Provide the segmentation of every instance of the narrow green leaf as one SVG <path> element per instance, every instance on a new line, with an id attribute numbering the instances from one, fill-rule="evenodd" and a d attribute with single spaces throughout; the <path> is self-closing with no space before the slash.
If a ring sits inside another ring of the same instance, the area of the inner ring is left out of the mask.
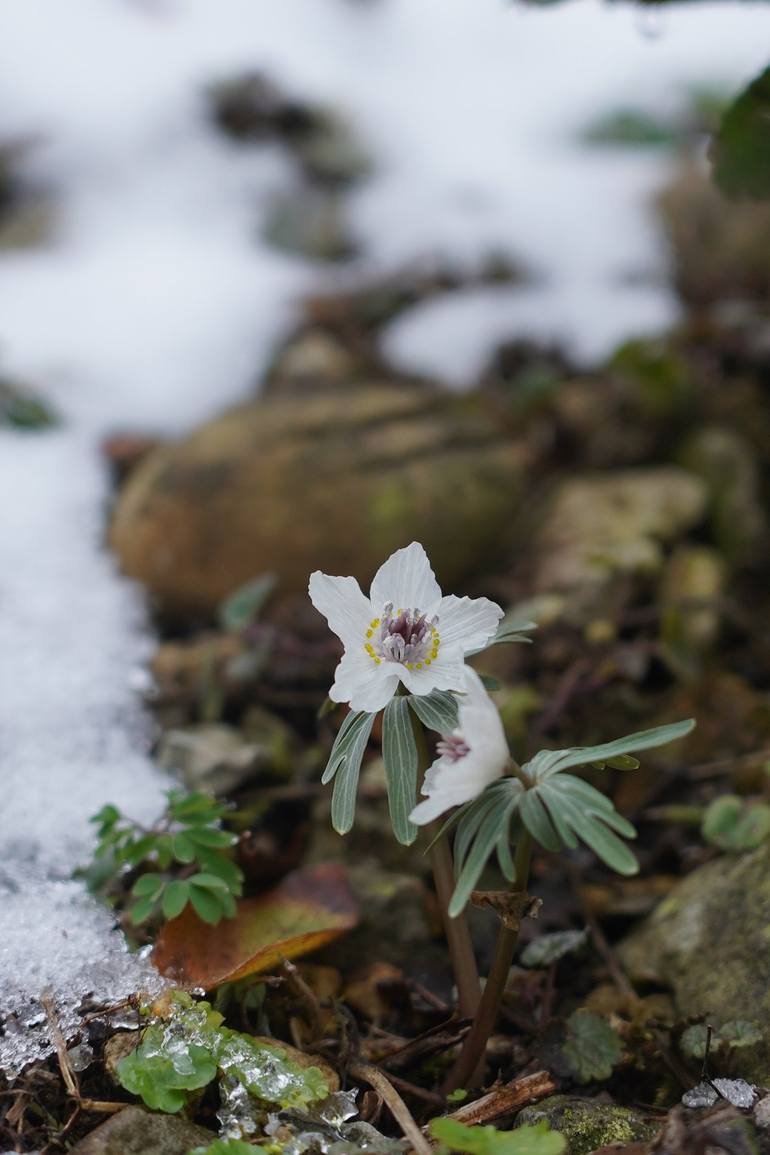
<path id="1" fill-rule="evenodd" d="M 635 733 L 613 741 L 592 747 L 572 748 L 559 751 L 544 751 L 537 755 L 524 768 L 539 780 L 572 767 L 587 764 L 601 760 L 607 761 L 620 755 L 629 754 L 661 746 L 685 736 L 694 728 L 695 723 L 692 718 L 681 722 L 662 726 Z"/>
<path id="2" fill-rule="evenodd" d="M 487 815 L 480 826 L 472 847 L 466 858 L 449 905 L 449 914 L 453 919 L 461 913 L 468 901 L 501 834 L 501 829 L 507 825 L 506 815 L 498 806 Z"/>
<path id="3" fill-rule="evenodd" d="M 547 850 L 557 852 L 563 849 L 564 845 L 555 830 L 545 807 L 536 789 L 525 791 L 520 806 L 521 819 L 526 828 L 536 841 Z"/>
<path id="4" fill-rule="evenodd" d="M 164 890 L 161 907 L 164 916 L 168 921 L 177 918 L 187 904 L 189 897 L 189 884 L 183 880 L 176 880 L 169 883 Z"/>
<path id="5" fill-rule="evenodd" d="M 337 771 L 345 760 L 351 748 L 356 744 L 360 730 L 367 725 L 367 719 L 369 719 L 367 734 L 367 739 L 370 732 L 374 715 L 370 715 L 363 712 L 351 712 L 344 719 L 333 745 L 328 762 L 321 779 L 322 784 L 326 784 L 333 779 Z"/>
<path id="6" fill-rule="evenodd" d="M 218 609 L 218 620 L 223 629 L 229 632 L 239 633 L 255 622 L 274 590 L 276 583 L 276 576 L 267 572 L 237 589 L 221 603 Z"/>
<path id="7" fill-rule="evenodd" d="M 241 893 L 244 879 L 242 871 L 231 859 L 220 853 L 214 852 L 202 852 L 196 857 L 202 871 L 216 875 L 224 881 L 231 892 L 237 895 Z"/>
<path id="8" fill-rule="evenodd" d="M 418 755 L 407 698 L 402 696 L 395 696 L 388 702 L 383 715 L 383 732 L 382 750 L 387 782 L 389 809 L 393 830 L 397 841 L 403 845 L 411 845 L 417 837 L 418 827 L 409 820 L 409 816 L 417 801 L 417 783 Z"/>
<path id="9" fill-rule="evenodd" d="M 331 819 L 333 828 L 340 834 L 346 834 L 352 827 L 354 821 L 358 783 L 362 760 L 370 735 L 375 715 L 371 714 L 360 714 L 354 737 L 347 746 L 342 762 L 337 771 L 333 791 L 331 809 Z"/>
<path id="10" fill-rule="evenodd" d="M 458 701 L 454 694 L 449 691 L 434 690 L 429 695 L 411 695 L 407 698 L 410 707 L 426 728 L 441 734 L 448 734 L 457 728 L 459 722 Z"/>

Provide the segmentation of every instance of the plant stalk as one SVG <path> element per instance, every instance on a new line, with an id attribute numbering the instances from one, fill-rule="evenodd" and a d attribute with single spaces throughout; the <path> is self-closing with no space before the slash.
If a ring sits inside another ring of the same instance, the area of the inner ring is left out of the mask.
<path id="1" fill-rule="evenodd" d="M 458 992 L 459 1013 L 465 1018 L 474 1018 L 479 1008 L 481 1000 L 481 988 L 476 959 L 465 913 L 455 918 L 449 918 L 448 909 L 455 884 L 452 858 L 446 836 L 437 838 L 441 823 L 437 821 L 427 826 L 427 833 L 432 842 L 429 853 L 436 891 Z M 429 757 L 423 726 L 413 714 L 412 725 L 418 753 L 418 784 L 420 784 L 429 765 Z"/>
<path id="2" fill-rule="evenodd" d="M 472 1027 L 464 1042 L 460 1053 L 442 1088 L 443 1093 L 447 1094 L 458 1088 L 470 1088 L 479 1082 L 483 1074 L 483 1058 L 487 1043 L 496 1022 L 519 935 L 519 927 L 511 929 L 501 924 L 493 962 Z M 516 892 L 526 892 L 532 848 L 532 839 L 528 832 L 524 831 L 517 847 L 515 858 L 516 877 L 514 884 Z"/>

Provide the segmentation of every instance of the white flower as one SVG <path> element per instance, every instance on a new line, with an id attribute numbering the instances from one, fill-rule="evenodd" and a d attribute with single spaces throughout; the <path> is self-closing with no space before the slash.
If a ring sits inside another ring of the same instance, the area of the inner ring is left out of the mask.
<path id="1" fill-rule="evenodd" d="M 367 599 L 353 577 L 333 577 L 317 571 L 311 575 L 309 585 L 310 599 L 345 645 L 329 696 L 335 702 L 348 702 L 353 710 L 374 713 L 386 706 L 401 682 L 411 694 L 425 695 L 436 689 L 461 691 L 465 690 L 465 653 L 483 648 L 495 632 L 504 611 L 486 598 L 472 599 L 443 596 L 423 547 L 415 542 L 397 551 L 377 570 Z"/>
<path id="2" fill-rule="evenodd" d="M 470 668 L 466 668 L 467 694 L 459 702 L 459 727 L 438 745 L 439 757 L 427 771 L 422 788 L 422 794 L 427 796 L 410 814 L 410 820 L 419 826 L 431 822 L 450 809 L 461 805 L 475 798 L 492 782 L 501 777 L 510 756 L 500 716 L 477 674 Z"/>

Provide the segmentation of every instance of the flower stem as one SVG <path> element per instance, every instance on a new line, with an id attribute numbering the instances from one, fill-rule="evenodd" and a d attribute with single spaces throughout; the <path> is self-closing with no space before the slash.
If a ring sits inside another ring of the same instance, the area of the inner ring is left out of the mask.
<path id="1" fill-rule="evenodd" d="M 464 1018 L 472 1018 L 476 1015 L 481 999 L 481 988 L 476 960 L 465 913 L 455 918 L 449 918 L 448 909 L 455 884 L 451 852 L 446 837 L 437 837 L 441 823 L 436 821 L 427 827 L 427 833 L 432 842 L 429 853 L 437 895 L 457 988 L 460 1013 Z M 418 754 L 418 778 L 421 783 L 429 764 L 429 759 L 424 729 L 413 714 L 412 723 Z"/>
<path id="2" fill-rule="evenodd" d="M 483 1058 L 487 1042 L 495 1025 L 519 935 L 518 925 L 512 929 L 502 924 L 500 930 L 493 962 L 471 1030 L 466 1038 L 459 1056 L 441 1090 L 446 1094 L 460 1087 L 469 1088 L 480 1080 L 483 1073 Z M 520 839 L 516 852 L 515 861 L 516 877 L 514 885 L 517 892 L 526 892 L 532 848 L 532 837 L 525 831 Z"/>

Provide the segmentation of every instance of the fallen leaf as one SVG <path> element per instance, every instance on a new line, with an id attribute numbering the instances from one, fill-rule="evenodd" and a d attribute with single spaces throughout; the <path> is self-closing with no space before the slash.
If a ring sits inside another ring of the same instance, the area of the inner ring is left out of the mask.
<path id="1" fill-rule="evenodd" d="M 345 869 L 334 864 L 291 873 L 274 889 L 256 898 L 240 900 L 235 918 L 222 920 L 216 927 L 206 924 L 188 908 L 177 918 L 166 924 L 158 939 L 152 956 L 154 964 L 160 972 L 182 986 L 210 990 L 224 983 L 269 970 L 279 964 L 282 958 L 295 958 L 328 944 L 355 925 L 358 917 L 357 904 L 350 890 Z"/>

